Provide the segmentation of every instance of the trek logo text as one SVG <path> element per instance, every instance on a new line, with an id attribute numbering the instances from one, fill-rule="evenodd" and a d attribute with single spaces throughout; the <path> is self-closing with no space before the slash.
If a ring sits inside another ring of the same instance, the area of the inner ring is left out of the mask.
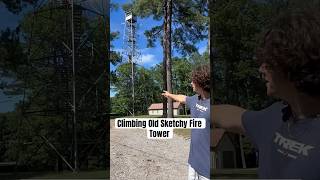
<path id="1" fill-rule="evenodd" d="M 202 112 L 207 111 L 208 107 L 205 107 L 198 104 L 196 104 L 196 108 Z"/>
<path id="2" fill-rule="evenodd" d="M 283 148 L 283 149 L 294 152 L 301 155 L 308 156 L 309 154 L 309 150 L 313 149 L 315 147 L 310 145 L 309 145 L 298 142 L 294 140 L 292 140 L 284 137 L 279 133 L 277 132 L 275 133 L 276 137 L 274 139 L 274 143 L 275 143 Z M 281 152 L 282 154 L 282 151 L 278 151 Z"/>

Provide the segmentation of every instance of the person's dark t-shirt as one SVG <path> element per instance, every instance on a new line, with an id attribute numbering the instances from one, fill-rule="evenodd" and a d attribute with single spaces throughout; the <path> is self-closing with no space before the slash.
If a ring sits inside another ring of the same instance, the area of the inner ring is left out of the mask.
<path id="1" fill-rule="evenodd" d="M 286 105 L 280 102 L 279 102 L 261 111 L 247 111 L 243 114 L 242 121 L 245 131 L 245 133 L 258 149 L 259 151 L 259 178 L 285 178 L 320 180 L 320 117 L 301 120 L 294 122 L 292 120 L 284 121 L 282 119 L 283 114 L 282 110 Z"/>
<path id="2" fill-rule="evenodd" d="M 191 138 L 189 156 L 188 163 L 201 175 L 210 178 L 210 99 L 201 100 L 197 95 L 186 98 L 186 105 L 190 110 L 192 118 L 206 118 L 206 127 L 203 129 L 191 129 Z"/>

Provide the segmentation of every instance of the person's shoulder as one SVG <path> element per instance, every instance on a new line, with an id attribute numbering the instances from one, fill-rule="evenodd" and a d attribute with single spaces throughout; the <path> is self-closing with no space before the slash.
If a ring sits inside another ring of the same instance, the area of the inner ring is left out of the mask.
<path id="1" fill-rule="evenodd" d="M 285 102 L 281 101 L 279 101 L 272 103 L 272 104 L 265 108 L 259 111 L 264 112 L 282 112 L 282 111 L 286 106 L 287 108 L 287 104 Z"/>
<path id="2" fill-rule="evenodd" d="M 272 126 L 278 126 L 282 121 L 284 117 L 284 110 L 286 109 L 287 105 L 287 104 L 282 101 L 277 101 L 279 102 L 275 102 L 267 107 L 261 110 L 257 111 L 246 111 L 243 115 L 243 117 L 247 117 L 244 119 L 256 119 L 254 120 L 260 119 L 260 123 L 262 124 L 266 124 L 264 123 L 267 122 Z"/>
<path id="3" fill-rule="evenodd" d="M 194 95 L 190 96 L 186 96 L 186 104 L 189 105 L 196 103 L 197 101 L 198 96 L 197 95 Z"/>
<path id="4" fill-rule="evenodd" d="M 285 107 L 287 107 L 287 106 L 284 102 L 280 101 L 276 102 L 275 102 L 268 106 L 260 110 L 247 110 L 243 113 L 242 118 L 243 119 L 251 118 L 255 118 L 259 117 L 261 119 L 273 117 L 282 117 L 282 112 Z"/>
<path id="5" fill-rule="evenodd" d="M 243 128 L 244 128 L 245 133 L 254 143 L 254 144 L 258 146 L 258 147 L 265 142 L 266 138 L 266 137 L 270 137 L 275 131 L 278 127 L 279 128 L 283 121 L 282 122 L 283 116 L 283 110 L 286 106 L 286 104 L 280 101 L 279 102 L 275 102 L 263 109 L 255 111 L 247 110 L 243 113 L 241 119 Z"/>
<path id="6" fill-rule="evenodd" d="M 198 98 L 200 96 L 196 94 L 195 94 L 189 97 L 195 98 Z"/>
<path id="7" fill-rule="evenodd" d="M 197 100 L 198 99 L 198 95 L 196 93 L 195 95 L 189 96 L 186 97 L 193 100 Z"/>

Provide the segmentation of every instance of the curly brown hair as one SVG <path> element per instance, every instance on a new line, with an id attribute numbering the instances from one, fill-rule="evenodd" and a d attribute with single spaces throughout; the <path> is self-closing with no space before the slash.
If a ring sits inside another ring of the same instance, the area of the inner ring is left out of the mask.
<path id="1" fill-rule="evenodd" d="M 210 92 L 210 66 L 207 64 L 203 65 L 201 65 L 196 67 L 192 72 L 192 81 L 195 83 L 205 91 L 208 92 Z"/>
<path id="2" fill-rule="evenodd" d="M 295 9 L 288 10 L 279 16 L 274 20 L 263 34 L 264 36 L 257 49 L 257 58 L 260 63 L 265 63 L 273 67 L 278 67 L 283 72 L 288 75 L 290 81 L 294 82 L 295 86 L 299 91 L 312 96 L 320 96 L 320 16 L 317 10 L 308 8 L 309 9 L 304 8 L 299 10 Z"/>

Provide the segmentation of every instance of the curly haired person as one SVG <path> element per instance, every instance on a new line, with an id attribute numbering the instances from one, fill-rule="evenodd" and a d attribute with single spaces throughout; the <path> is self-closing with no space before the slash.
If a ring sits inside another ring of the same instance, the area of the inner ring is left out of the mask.
<path id="1" fill-rule="evenodd" d="M 166 97 L 185 104 L 189 108 L 191 113 L 191 117 L 196 118 L 206 118 L 206 127 L 203 129 L 191 129 L 191 138 L 189 156 L 188 162 L 189 164 L 189 169 L 188 180 L 205 180 L 210 179 L 210 69 L 209 65 L 203 65 L 198 67 L 192 71 L 192 80 L 191 84 L 193 89 L 193 91 L 197 94 L 193 96 L 189 96 L 178 94 L 172 94 L 166 91 L 161 94 Z"/>
<path id="2" fill-rule="evenodd" d="M 267 95 L 275 97 L 281 100 L 267 108 L 259 111 L 251 111 L 232 105 L 214 105 L 212 111 L 213 122 L 214 126 L 220 127 L 232 132 L 240 133 L 248 136 L 259 151 L 259 166 L 258 173 L 260 178 L 267 179 L 275 178 L 280 179 L 284 178 L 320 180 L 320 16 L 317 10 L 309 9 L 290 9 L 276 17 L 264 33 L 257 50 L 257 58 L 260 64 L 259 70 L 266 83 Z"/>

